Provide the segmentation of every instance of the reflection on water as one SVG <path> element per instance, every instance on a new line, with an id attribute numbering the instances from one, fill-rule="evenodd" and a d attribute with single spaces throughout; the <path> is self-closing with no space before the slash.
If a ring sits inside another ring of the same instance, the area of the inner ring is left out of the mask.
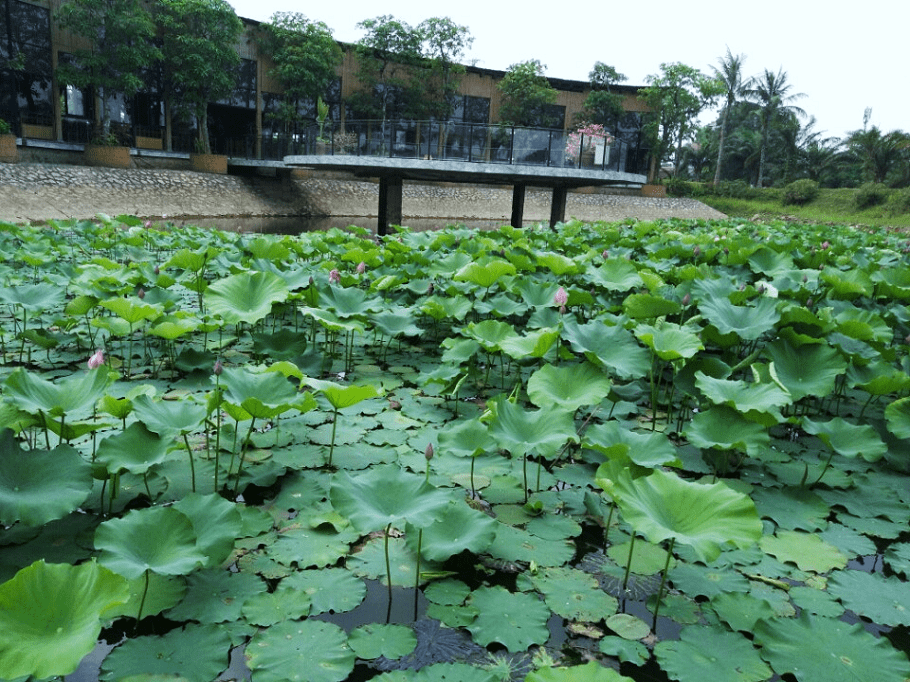
<path id="1" fill-rule="evenodd" d="M 168 221 L 175 226 L 192 225 L 246 233 L 278 234 L 291 235 L 354 226 L 365 228 L 375 233 L 377 221 L 376 217 L 364 216 L 342 216 L 320 217 L 290 216 L 246 216 L 242 217 L 213 217 L 191 218 Z M 433 230 L 452 225 L 456 225 L 483 230 L 496 229 L 509 222 L 506 220 L 487 220 L 429 219 L 403 219 L 403 225 L 414 231 L 422 231 Z M 525 225 L 531 225 L 536 223 L 528 222 Z"/>

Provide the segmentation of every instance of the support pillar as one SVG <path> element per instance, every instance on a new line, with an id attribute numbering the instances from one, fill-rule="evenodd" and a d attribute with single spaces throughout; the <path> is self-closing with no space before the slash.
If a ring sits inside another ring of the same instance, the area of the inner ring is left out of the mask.
<path id="1" fill-rule="evenodd" d="M 567 199 L 567 187 L 563 186 L 554 186 L 552 196 L 550 220 L 550 228 L 555 229 L 556 224 L 565 220 L 565 214 Z"/>
<path id="2" fill-rule="evenodd" d="M 515 184 L 513 187 L 513 193 L 512 210 L 510 224 L 514 227 L 521 228 L 523 219 L 523 211 L 526 188 L 525 184 Z"/>
<path id="3" fill-rule="evenodd" d="M 402 221 L 402 206 L 403 178 L 399 176 L 380 176 L 377 235 L 388 235 L 388 227 L 392 224 L 400 225 Z"/>

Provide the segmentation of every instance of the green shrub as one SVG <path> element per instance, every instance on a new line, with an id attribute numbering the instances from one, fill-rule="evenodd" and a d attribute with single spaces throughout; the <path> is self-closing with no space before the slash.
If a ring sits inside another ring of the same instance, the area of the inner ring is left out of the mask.
<path id="1" fill-rule="evenodd" d="M 887 201 L 887 208 L 889 215 L 895 216 L 910 213 L 910 186 L 899 190 L 892 191 Z"/>
<path id="2" fill-rule="evenodd" d="M 706 187 L 701 183 L 688 181 L 676 178 L 670 178 L 665 183 L 668 195 L 678 197 L 699 197 L 706 195 Z"/>
<path id="3" fill-rule="evenodd" d="M 714 192 L 717 196 L 742 199 L 757 199 L 761 191 L 752 187 L 743 180 L 736 180 L 734 181 L 723 181 L 719 183 Z"/>
<path id="4" fill-rule="evenodd" d="M 854 203 L 858 209 L 864 209 L 879 205 L 885 202 L 889 194 L 889 190 L 884 184 L 868 182 L 859 187 L 855 196 Z"/>
<path id="5" fill-rule="evenodd" d="M 0 119 L 0 134 L 7 134 L 11 133 L 11 127 L 8 122 L 1 118 Z"/>
<path id="6" fill-rule="evenodd" d="M 803 205 L 812 201 L 818 196 L 819 186 L 817 182 L 810 179 L 801 179 L 792 182 L 783 188 L 783 194 L 782 201 L 783 205 Z"/>

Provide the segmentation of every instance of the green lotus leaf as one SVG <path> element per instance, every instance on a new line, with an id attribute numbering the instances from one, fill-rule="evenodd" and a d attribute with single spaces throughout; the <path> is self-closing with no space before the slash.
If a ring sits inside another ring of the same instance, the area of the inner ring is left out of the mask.
<path id="1" fill-rule="evenodd" d="M 134 422 L 121 432 L 108 436 L 99 442 L 96 455 L 96 462 L 104 466 L 110 474 L 114 474 L 125 471 L 135 474 L 143 474 L 164 461 L 170 443 L 169 439 L 162 438 L 148 429 L 140 422 Z"/>
<path id="2" fill-rule="evenodd" d="M 177 433 L 187 433 L 202 428 L 207 414 L 206 407 L 190 399 L 184 399 L 176 401 L 154 400 L 150 395 L 139 395 L 133 401 L 133 410 L 136 417 L 141 422 L 151 431 L 166 438 Z"/>
<path id="3" fill-rule="evenodd" d="M 703 596 L 713 600 L 722 594 L 747 593 L 750 588 L 750 583 L 740 572 L 729 567 L 711 567 L 703 566 L 697 563 L 680 562 L 668 571 L 668 577 L 677 589 L 692 599 Z"/>
<path id="4" fill-rule="evenodd" d="M 748 262 L 753 272 L 771 277 L 787 274 L 796 268 L 790 253 L 781 252 L 767 246 L 761 246 L 748 257 Z"/>
<path id="5" fill-rule="evenodd" d="M 137 578 L 147 570 L 166 575 L 186 575 L 206 563 L 207 558 L 197 547 L 197 537 L 190 519 L 174 507 L 152 507 L 133 511 L 118 519 L 112 519 L 99 525 L 95 533 L 95 547 L 101 551 L 100 563 L 129 579 Z"/>
<path id="6" fill-rule="evenodd" d="M 405 336 L 419 336 L 424 333 L 424 330 L 417 326 L 414 317 L 414 313 L 408 308 L 399 307 L 395 309 L 382 311 L 371 315 L 370 320 L 375 328 L 383 334 L 390 337 Z"/>
<path id="7" fill-rule="evenodd" d="M 351 611 L 362 603 L 367 593 L 366 584 L 349 570 L 341 568 L 327 568 L 319 570 L 300 570 L 283 579 L 276 592 L 287 595 L 302 593 L 310 599 L 311 615 L 331 612 L 340 613 Z M 413 569 L 409 574 L 413 586 Z"/>
<path id="8" fill-rule="evenodd" d="M 858 268 L 847 270 L 839 270 L 832 268 L 826 268 L 820 275 L 821 282 L 831 287 L 831 298 L 839 298 L 849 300 L 853 300 L 862 296 L 872 296 L 874 286 L 869 274 Z"/>
<path id="9" fill-rule="evenodd" d="M 566 619 L 587 622 L 597 622 L 615 612 L 618 605 L 617 600 L 600 589 L 595 577 L 578 569 L 566 567 L 548 567 L 540 569 L 536 574 L 522 574 L 518 581 L 518 589 L 522 591 L 536 590 L 542 594 L 548 607 L 555 613 Z"/>
<path id="10" fill-rule="evenodd" d="M 349 646 L 345 632 L 337 625 L 317 620 L 285 621 L 256 633 L 246 648 L 247 663 L 257 682 L 341 682 L 353 671 L 356 655 Z"/>
<path id="11" fill-rule="evenodd" d="M 569 274 L 578 274 L 581 270 L 580 265 L 573 259 L 559 253 L 549 252 L 535 254 L 537 263 L 559 277 Z"/>
<path id="12" fill-rule="evenodd" d="M 380 394 L 376 387 L 371 385 L 349 385 L 345 386 L 333 382 L 307 378 L 305 381 L 307 385 L 321 393 L 336 410 L 348 408 L 368 399 L 378 397 Z"/>
<path id="13" fill-rule="evenodd" d="M 200 326 L 201 322 L 196 317 L 187 317 L 176 315 L 168 315 L 159 319 L 153 326 L 149 327 L 146 331 L 149 334 L 171 341 L 193 332 Z"/>
<path id="14" fill-rule="evenodd" d="M 516 528 L 500 523 L 493 543 L 486 552 L 495 558 L 508 562 L 534 562 L 540 566 L 561 566 L 571 560 L 576 550 L 575 544 L 569 539 L 547 539 L 533 535 L 525 529 Z"/>
<path id="15" fill-rule="evenodd" d="M 344 472 L 337 473 L 331 485 L 330 495 L 333 507 L 341 514 L 347 517 L 355 528 L 364 534 L 383 529 L 390 524 L 396 527 L 403 527 L 405 520 L 422 528 L 439 520 L 451 498 L 449 491 L 436 488 L 426 482 L 423 476 L 409 473 L 395 466 L 377 466 L 364 473 L 352 476 Z"/>
<path id="16" fill-rule="evenodd" d="M 871 462 L 877 461 L 887 453 L 887 447 L 873 427 L 868 425 L 858 425 L 852 424 L 839 417 L 826 422 L 817 422 L 805 416 L 802 421 L 802 428 L 809 434 L 816 435 L 827 445 L 840 455 L 850 458 L 860 456 L 865 460 Z"/>
<path id="17" fill-rule="evenodd" d="M 231 622 L 241 619 L 244 604 L 251 599 L 267 592 L 267 584 L 258 576 L 252 573 L 232 572 L 219 567 L 199 570 L 187 577 L 187 592 L 182 601 L 167 612 L 169 618 L 176 621 L 192 620 L 212 624 Z"/>
<path id="18" fill-rule="evenodd" d="M 840 310 L 834 317 L 837 331 L 854 339 L 879 344 L 886 344 L 891 342 L 893 338 L 893 330 L 883 318 L 876 312 L 853 306 L 849 306 Z"/>
<path id="19" fill-rule="evenodd" d="M 467 549 L 476 555 L 487 549 L 494 539 L 498 524 L 495 520 L 483 513 L 474 509 L 459 501 L 452 501 L 444 509 L 442 514 L 437 522 L 425 527 L 420 538 L 420 554 L 429 560 L 441 562 Z M 418 528 L 409 526 L 407 531 L 406 538 L 409 548 L 416 554 L 418 550 Z"/>
<path id="20" fill-rule="evenodd" d="M 370 623 L 354 629 L 349 634 L 348 643 L 359 659 L 375 659 L 381 656 L 387 659 L 397 659 L 412 652 L 417 645 L 417 638 L 412 628 L 402 625 Z"/>
<path id="21" fill-rule="evenodd" d="M 566 410 L 573 412 L 580 407 L 588 405 L 596 405 L 609 395 L 611 384 L 609 377 L 591 363 L 584 362 L 578 364 L 557 366 L 545 365 L 530 376 L 527 387 L 528 396 L 533 404 L 539 407 L 551 407 L 557 405 Z"/>
<path id="22" fill-rule="evenodd" d="M 845 570 L 830 576 L 828 584 L 828 592 L 836 598 L 848 609 L 879 624 L 895 627 L 910 625 L 910 584 L 895 577 L 886 577 L 879 573 L 869 573 L 859 570 Z"/>
<path id="23" fill-rule="evenodd" d="M 513 264 L 503 260 L 493 259 L 483 264 L 473 261 L 460 268 L 453 276 L 455 282 L 469 282 L 488 289 L 503 277 L 515 274 L 517 270 Z"/>
<path id="24" fill-rule="evenodd" d="M 332 312 L 343 320 L 350 318 L 363 318 L 370 312 L 380 307 L 377 299 L 367 299 L 367 294 L 364 290 L 354 287 L 329 286 L 319 289 L 319 303 L 326 310 Z"/>
<path id="25" fill-rule="evenodd" d="M 501 341 L 499 345 L 502 352 L 514 359 L 519 361 L 531 358 L 540 358 L 545 356 L 553 347 L 559 338 L 559 330 L 548 327 L 530 331 L 524 336 L 512 336 Z"/>
<path id="26" fill-rule="evenodd" d="M 62 518 L 77 509 L 90 495 L 92 487 L 92 468 L 75 449 L 67 445 L 61 445 L 51 450 L 22 450 L 9 429 L 3 429 L 0 433 L 0 524 L 10 526 L 19 521 L 28 526 L 41 526 L 55 519 Z"/>
<path id="27" fill-rule="evenodd" d="M 630 476 L 618 477 L 614 482 L 614 495 L 626 521 L 652 543 L 673 539 L 692 548 L 699 560 L 709 562 L 717 558 L 723 546 L 731 544 L 741 548 L 751 546 L 761 537 L 763 529 L 754 504 L 748 496 L 733 490 L 722 483 L 704 484 L 687 481 L 672 473 L 656 470 L 650 475 L 634 479 Z"/>
<path id="28" fill-rule="evenodd" d="M 226 401 L 239 407 L 252 417 L 269 419 L 293 408 L 297 402 L 306 400 L 297 391 L 291 382 L 280 371 L 252 371 L 244 366 L 243 367 L 225 368 L 220 378 L 220 383 L 224 389 L 224 397 Z"/>
<path id="29" fill-rule="evenodd" d="M 770 618 L 775 615 L 771 604 L 767 601 L 747 593 L 737 592 L 724 592 L 711 598 L 711 606 L 721 619 L 725 622 L 734 630 L 750 633 L 759 619 Z"/>
<path id="30" fill-rule="evenodd" d="M 755 340 L 774 328 L 780 318 L 776 302 L 773 298 L 761 297 L 754 306 L 741 306 L 733 305 L 727 298 L 701 300 L 698 305 L 700 313 L 722 334 L 735 334 L 742 339 Z"/>
<path id="31" fill-rule="evenodd" d="M 589 270 L 588 274 L 592 282 L 598 286 L 610 291 L 623 292 L 643 286 L 643 282 L 634 264 L 623 258 L 609 258 L 598 268 Z"/>
<path id="32" fill-rule="evenodd" d="M 484 646 L 497 642 L 503 645 L 511 652 L 522 652 L 535 644 L 543 645 L 548 639 L 549 633 L 546 624 L 551 612 L 545 604 L 534 595 L 522 593 L 512 593 L 500 586 L 479 588 L 471 593 L 468 603 L 479 611 L 475 620 L 466 626 L 476 642 Z"/>
<path id="33" fill-rule="evenodd" d="M 568 442 L 578 442 L 577 436 L 572 414 L 561 407 L 556 407 L 532 411 L 528 411 L 508 400 L 500 400 L 496 405 L 495 414 L 490 426 L 490 434 L 502 448 L 509 450 L 513 455 L 520 456 L 532 451 L 550 459 Z"/>
<path id="34" fill-rule="evenodd" d="M 902 439 L 906 439 L 910 438 L 910 397 L 906 398 L 901 398 L 889 404 L 885 409 L 885 417 L 888 431 L 897 437 Z"/>
<path id="35" fill-rule="evenodd" d="M 662 297 L 651 294 L 643 294 L 637 293 L 631 294 L 623 301 L 623 309 L 628 316 L 633 319 L 653 319 L 678 313 L 682 308 L 678 302 L 669 300 Z"/>
<path id="36" fill-rule="evenodd" d="M 438 434 L 438 443 L 440 454 L 449 453 L 459 456 L 466 456 L 473 457 L 494 450 L 496 445 L 486 425 L 476 418 L 447 424 Z"/>
<path id="37" fill-rule="evenodd" d="M 129 598 L 127 580 L 92 561 L 75 566 L 64 564 L 48 564 L 40 560 L 17 572 L 12 579 L 0 585 L 0 668 L 6 680 L 30 676 L 41 679 L 66 675 L 75 671 L 81 660 L 95 648 L 102 626 L 101 619 Z"/>
<path id="38" fill-rule="evenodd" d="M 298 620 L 310 615 L 311 605 L 309 598 L 305 593 L 288 589 L 284 589 L 270 593 L 266 592 L 257 594 L 250 597 L 243 603 L 242 614 L 245 621 L 256 626 L 265 627 L 273 625 L 286 620 Z"/>
<path id="39" fill-rule="evenodd" d="M 186 593 L 186 585 L 182 576 L 166 576 L 153 573 L 148 573 L 148 583 L 144 576 L 128 581 L 130 594 L 129 599 L 126 603 L 115 608 L 111 614 L 112 617 L 125 616 L 133 618 L 156 615 L 177 605 L 184 597 Z M 143 613 L 138 613 L 141 604 Z"/>
<path id="40" fill-rule="evenodd" d="M 527 304 L 522 301 L 516 300 L 506 293 L 502 292 L 485 300 L 478 301 L 474 306 L 474 310 L 481 315 L 491 315 L 501 318 L 523 315 L 528 309 Z"/>
<path id="41" fill-rule="evenodd" d="M 459 295 L 451 297 L 446 297 L 434 296 L 430 297 L 421 303 L 419 310 L 425 314 L 438 321 L 447 318 L 451 318 L 455 320 L 463 320 L 467 314 L 473 307 L 471 300 L 464 296 Z"/>
<path id="42" fill-rule="evenodd" d="M 191 493 L 174 503 L 174 507 L 186 515 L 191 520 L 197 539 L 197 547 L 208 557 L 204 567 L 218 566 L 227 559 L 234 547 L 236 538 L 240 535 L 242 527 L 242 517 L 236 505 L 214 493 L 209 494 Z"/>
<path id="43" fill-rule="evenodd" d="M 772 671 L 759 655 L 748 639 L 738 633 L 730 632 L 717 627 L 689 627 L 681 629 L 679 640 L 658 642 L 654 648 L 654 654 L 660 667 L 673 679 L 683 682 L 700 682 L 704 680 L 715 682 L 761 682 L 772 677 Z"/>
<path id="44" fill-rule="evenodd" d="M 633 545 L 632 541 L 609 545 L 605 554 L 619 566 L 629 566 L 632 573 L 643 576 L 659 574 L 666 566 L 670 568 L 676 566 L 676 561 L 672 556 L 668 556 L 668 552 L 659 545 L 652 544 L 639 538 Z M 629 559 L 630 548 L 632 552 L 631 563 Z"/>
<path id="45" fill-rule="evenodd" d="M 72 418 L 87 414 L 110 385 L 112 378 L 103 366 L 96 369 L 78 373 L 70 378 L 54 382 L 47 381 L 21 368 L 14 370 L 7 378 L 5 384 L 6 394 L 15 399 L 19 408 L 33 413 L 42 412 L 54 417 L 66 416 Z"/>
<path id="46" fill-rule="evenodd" d="M 606 366 L 622 379 L 632 379 L 647 376 L 651 365 L 647 350 L 637 343 L 632 333 L 621 326 L 610 326 L 596 320 L 583 325 L 578 324 L 576 320 L 570 319 L 563 323 L 563 335 L 570 343 L 574 351 L 584 354 L 589 361 Z"/>
<path id="47" fill-rule="evenodd" d="M 464 334 L 475 340 L 488 352 L 494 352 L 500 350 L 500 343 L 509 338 L 515 337 L 516 333 L 512 325 L 496 320 L 485 320 L 481 322 L 469 324 L 463 331 Z"/>
<path id="48" fill-rule="evenodd" d="M 583 445 L 598 451 L 610 458 L 625 458 L 637 465 L 651 469 L 659 466 L 670 465 L 678 461 L 676 449 L 671 441 L 663 433 L 653 432 L 639 432 L 625 427 L 617 421 L 608 421 L 593 425 L 584 432 Z"/>
<path id="49" fill-rule="evenodd" d="M 696 334 L 683 327 L 674 323 L 665 322 L 659 325 L 651 325 L 643 324 L 637 325 L 634 331 L 636 337 L 647 346 L 661 359 L 669 361 L 692 357 L 699 351 L 704 350 L 704 346 Z"/>
<path id="50" fill-rule="evenodd" d="M 164 312 L 162 306 L 145 304 L 139 300 L 133 300 L 121 297 L 104 300 L 99 303 L 100 306 L 109 310 L 129 324 L 131 328 L 140 322 L 148 320 L 154 320 L 162 316 Z"/>
<path id="51" fill-rule="evenodd" d="M 269 315 L 274 304 L 284 302 L 289 294 L 289 289 L 283 279 L 275 273 L 259 271 L 238 273 L 216 281 L 209 285 L 204 294 L 204 299 L 209 311 L 215 315 L 219 315 L 228 324 L 248 323 L 253 324 Z"/>
<path id="52" fill-rule="evenodd" d="M 836 377 L 846 372 L 847 364 L 837 351 L 826 344 L 808 344 L 796 347 L 783 339 L 778 339 L 766 348 L 772 360 L 776 378 L 791 395 L 793 400 L 797 401 L 807 396 L 826 396 L 834 390 Z"/>
<path id="53" fill-rule="evenodd" d="M 766 427 L 748 419 L 736 410 L 722 405 L 715 405 L 708 409 L 695 415 L 684 434 L 692 444 L 700 448 L 744 451 L 750 455 L 757 455 L 770 445 L 770 436 Z"/>
<path id="54" fill-rule="evenodd" d="M 759 621 L 754 630 L 755 641 L 762 647 L 761 655 L 780 676 L 790 672 L 802 682 L 855 682 L 859 680 L 874 680 L 878 682 L 903 682 L 910 674 L 910 665 L 905 654 L 894 649 L 887 638 L 870 635 L 859 623 L 849 624 L 839 620 L 813 616 L 803 611 L 798 618 L 781 618 Z"/>
<path id="55" fill-rule="evenodd" d="M 53 284 L 45 282 L 34 284 L 21 284 L 13 286 L 6 286 L 0 289 L 0 302 L 13 306 L 19 306 L 30 312 L 39 312 L 52 309 L 61 304 L 65 297 L 65 290 Z"/>
<path id="56" fill-rule="evenodd" d="M 644 664 L 649 660 L 651 655 L 649 650 L 639 641 L 629 640 L 616 636 L 607 636 L 600 640 L 598 647 L 601 653 L 614 657 L 622 662 L 640 666 Z"/>
<path id="57" fill-rule="evenodd" d="M 772 426 L 784 420 L 779 409 L 791 404 L 791 397 L 777 385 L 772 383 L 748 383 L 744 381 L 711 378 L 700 371 L 695 373 L 695 386 L 715 405 L 725 405 L 736 410 L 751 420 L 756 421 L 767 427 Z"/>
<path id="58" fill-rule="evenodd" d="M 594 661 L 590 661 L 583 665 L 556 668 L 546 667 L 530 672 L 525 678 L 525 682 L 633 682 L 632 678 L 622 675 L 611 668 L 605 667 Z"/>
<path id="59" fill-rule="evenodd" d="M 855 360 L 848 369 L 847 376 L 848 384 L 876 396 L 888 395 L 893 393 L 898 394 L 910 388 L 910 375 L 896 368 L 883 360 L 878 352 L 870 348 L 872 358 L 867 365 L 859 365 Z"/>
<path id="60" fill-rule="evenodd" d="M 359 538 L 358 532 L 349 527 L 337 532 L 329 523 L 313 528 L 302 526 L 285 529 L 275 543 L 267 548 L 266 552 L 269 557 L 287 566 L 296 565 L 301 568 L 330 566 L 350 551 L 350 545 Z"/>
<path id="61" fill-rule="evenodd" d="M 774 536 L 768 535 L 762 537 L 759 543 L 763 551 L 774 556 L 780 561 L 784 562 L 789 561 L 796 564 L 801 570 L 819 573 L 826 573 L 834 569 L 843 569 L 847 563 L 847 557 L 840 552 L 837 548 L 829 544 L 814 534 L 778 529 Z"/>
<path id="62" fill-rule="evenodd" d="M 232 643 L 230 635 L 224 628 L 211 625 L 188 624 L 184 627 L 175 629 L 162 636 L 149 636 L 129 638 L 112 651 L 103 661 L 101 680 L 182 680 L 189 682 L 207 682 L 214 679 L 227 667 Z"/>

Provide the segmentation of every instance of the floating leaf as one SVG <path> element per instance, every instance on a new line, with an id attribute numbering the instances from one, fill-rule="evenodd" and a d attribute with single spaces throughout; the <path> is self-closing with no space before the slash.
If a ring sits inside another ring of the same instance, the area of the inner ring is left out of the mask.
<path id="1" fill-rule="evenodd" d="M 254 635 L 245 649 L 247 662 L 257 682 L 341 682 L 351 673 L 354 667 L 356 656 L 347 643 L 347 637 L 343 630 L 336 625 L 322 621 L 309 619 L 304 621 L 286 621 L 265 629 Z"/>
<path id="2" fill-rule="evenodd" d="M 482 587 L 472 592 L 468 602 L 479 610 L 477 618 L 467 626 L 476 641 L 484 647 L 496 641 L 512 652 L 524 651 L 534 644 L 544 644 L 550 636 L 546 625 L 550 612 L 546 605 L 535 596 L 522 593 L 512 593 L 502 587 Z"/>
<path id="3" fill-rule="evenodd" d="M 661 359 L 669 361 L 692 357 L 699 351 L 704 350 L 704 346 L 697 335 L 685 328 L 673 323 L 665 322 L 659 325 L 639 324 L 634 331 L 636 337 L 647 346 Z"/>
<path id="4" fill-rule="evenodd" d="M 714 627 L 689 627 L 681 629 L 679 641 L 661 641 L 654 646 L 654 653 L 660 667 L 672 678 L 684 682 L 700 682 L 704 680 L 715 682 L 760 682 L 772 677 L 772 671 L 747 639 L 741 635 Z"/>
<path id="5" fill-rule="evenodd" d="M 420 549 L 421 555 L 429 560 L 441 562 L 465 550 L 478 554 L 486 550 L 493 541 L 498 524 L 495 520 L 459 501 L 452 501 L 444 509 L 437 522 L 425 527 L 421 536 Z M 406 537 L 408 544 L 412 551 L 417 552 L 418 532 L 415 527 L 409 527 Z"/>
<path id="6" fill-rule="evenodd" d="M 558 668 L 546 667 L 531 672 L 525 677 L 525 682 L 633 682 L 632 678 L 624 676 L 612 669 L 605 667 L 594 661 L 590 661 L 584 665 Z"/>
<path id="7" fill-rule="evenodd" d="M 566 619 L 593 622 L 597 622 L 615 612 L 618 605 L 617 600 L 599 589 L 596 579 L 589 574 L 573 568 L 565 567 L 548 567 L 540 570 L 535 574 L 522 574 L 519 579 L 518 589 L 527 590 L 534 589 L 543 594 L 546 603 L 550 610 Z"/>
<path id="8" fill-rule="evenodd" d="M 584 362 L 579 364 L 558 366 L 545 365 L 530 376 L 527 387 L 528 396 L 533 404 L 539 407 L 547 407 L 558 405 L 565 410 L 572 411 L 587 405 L 596 405 L 609 395 L 611 384 L 609 377 L 589 362 Z"/>
<path id="9" fill-rule="evenodd" d="M 836 378 L 845 372 L 847 367 L 846 362 L 837 351 L 826 344 L 808 344 L 796 347 L 783 339 L 778 339 L 766 348 L 772 360 L 776 378 L 787 390 L 795 402 L 809 395 L 823 397 L 833 392 Z"/>
<path id="10" fill-rule="evenodd" d="M 755 340 L 774 328 L 781 316 L 776 307 L 776 301 L 771 298 L 764 297 L 759 299 L 754 306 L 743 306 L 733 305 L 727 298 L 704 299 L 699 302 L 699 309 L 703 316 L 723 334 L 735 334 L 740 338 L 746 340 Z"/>
<path id="11" fill-rule="evenodd" d="M 866 425 L 854 425 L 839 417 L 826 422 L 817 422 L 807 417 L 803 417 L 802 426 L 807 433 L 818 436 L 822 441 L 836 452 L 842 456 L 851 457 L 861 456 L 865 461 L 875 462 L 887 453 L 887 447 L 873 427 Z"/>
<path id="12" fill-rule="evenodd" d="M 857 570 L 845 570 L 833 575 L 829 580 L 829 592 L 843 603 L 846 608 L 879 624 L 891 626 L 910 625 L 910 584 L 893 577 L 887 578 L 878 573 L 869 573 Z"/>
<path id="13" fill-rule="evenodd" d="M 0 585 L 0 668 L 7 679 L 31 676 L 41 679 L 69 674 L 75 671 L 81 660 L 95 648 L 102 625 L 101 619 L 117 606 L 126 602 L 129 596 L 128 581 L 92 560 L 75 567 L 67 564 L 48 564 L 41 560 L 21 570 L 10 580 Z"/>
<path id="14" fill-rule="evenodd" d="M 397 659 L 410 653 L 416 648 L 417 638 L 413 630 L 409 627 L 401 625 L 381 624 L 370 623 L 356 628 L 349 634 L 348 643 L 359 659 L 375 659 L 381 656 L 387 659 Z"/>

